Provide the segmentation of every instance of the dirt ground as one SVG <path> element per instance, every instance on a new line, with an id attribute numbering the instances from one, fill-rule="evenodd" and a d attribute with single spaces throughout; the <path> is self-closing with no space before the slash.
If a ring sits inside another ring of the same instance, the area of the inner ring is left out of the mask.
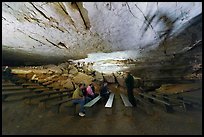
<path id="1" fill-rule="evenodd" d="M 133 108 L 125 108 L 117 90 L 113 88 L 113 93 L 115 90 L 115 98 L 113 104 L 113 108 L 109 110 L 105 109 L 103 102 L 97 104 L 93 109 L 86 110 L 92 112 L 92 115 L 87 115 L 84 117 L 80 117 L 76 115 L 70 115 L 65 111 L 58 114 L 50 109 L 42 109 L 38 107 L 38 105 L 33 104 L 29 105 L 22 101 L 12 101 L 2 102 L 2 134 L 5 135 L 170 135 L 174 134 L 185 135 L 202 135 L 202 110 L 195 109 L 185 112 L 181 108 L 172 113 L 166 113 L 162 107 L 158 105 L 156 105 L 152 108 L 153 112 L 151 114 L 147 114 L 141 107 Z M 133 110 L 131 114 L 131 109 Z"/>

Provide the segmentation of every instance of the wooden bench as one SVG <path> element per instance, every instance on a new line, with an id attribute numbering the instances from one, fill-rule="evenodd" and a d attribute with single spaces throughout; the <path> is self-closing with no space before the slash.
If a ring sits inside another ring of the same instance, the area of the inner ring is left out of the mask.
<path id="1" fill-rule="evenodd" d="M 13 90 L 19 90 L 26 89 L 20 86 L 13 86 L 11 87 L 2 87 L 3 92 L 4 91 Z"/>
<path id="2" fill-rule="evenodd" d="M 52 79 L 45 82 L 42 82 L 43 87 L 44 86 L 47 86 L 59 80 L 60 79 Z"/>
<path id="3" fill-rule="evenodd" d="M 185 98 L 181 96 L 178 96 L 177 98 L 183 105 L 185 111 L 189 110 L 196 106 L 198 107 L 202 107 L 202 104 L 192 100 Z"/>
<path id="4" fill-rule="evenodd" d="M 149 102 L 154 103 L 154 101 L 155 101 L 163 105 L 164 105 L 166 113 L 167 112 L 173 112 L 174 110 L 173 111 L 173 106 L 169 103 L 165 101 L 158 99 L 149 95 L 142 93 L 137 93 L 141 96 L 140 97 L 144 98 L 145 96 L 147 98 Z"/>
<path id="5" fill-rule="evenodd" d="M 20 85 L 28 81 L 24 79 L 19 79 L 21 80 L 13 81 L 13 83 L 15 83 L 16 85 Z"/>
<path id="6" fill-rule="evenodd" d="M 32 91 L 36 93 L 40 93 L 50 91 L 50 89 L 48 88 L 40 88 L 36 89 L 32 89 Z"/>
<path id="7" fill-rule="evenodd" d="M 112 109 L 114 97 L 115 94 L 112 92 L 111 93 L 109 96 L 109 99 L 107 101 L 105 105 L 106 110 L 106 114 L 112 114 L 113 113 L 113 109 Z"/>
<path id="8" fill-rule="evenodd" d="M 171 103 L 172 106 L 182 106 L 180 103 L 180 101 L 174 98 L 167 97 L 169 96 L 165 94 L 164 95 L 150 94 L 151 96 L 159 99 L 163 99 L 165 101 L 169 103 Z"/>
<path id="9" fill-rule="evenodd" d="M 28 104 L 32 103 L 31 102 L 31 99 L 36 98 L 43 97 L 44 96 L 48 96 L 49 98 L 50 95 L 57 94 L 61 94 L 67 92 L 71 92 L 68 90 L 58 91 L 54 90 L 56 91 L 49 91 L 38 94 L 33 95 L 24 97 L 23 99 L 29 99 L 29 103 Z"/>
<path id="10" fill-rule="evenodd" d="M 182 99 L 184 98 L 179 96 L 175 98 L 173 97 L 169 97 L 168 95 L 164 94 L 163 95 L 151 94 L 153 97 L 157 97 L 164 98 L 162 99 L 170 103 L 171 101 L 171 105 L 174 106 L 183 106 L 181 107 L 185 110 L 183 111 L 186 111 L 192 108 L 193 106 L 193 102 L 192 102 L 189 100 Z"/>
<path id="11" fill-rule="evenodd" d="M 20 85 L 24 86 L 22 87 L 33 86 L 39 86 L 39 84 L 35 83 L 24 83 Z"/>
<path id="12" fill-rule="evenodd" d="M 95 102 L 98 102 L 101 98 L 101 96 L 99 95 L 84 105 L 84 107 L 90 108 L 91 107 L 95 104 L 97 103 Z"/>
<path id="13" fill-rule="evenodd" d="M 86 115 L 88 116 L 92 116 L 93 115 L 95 111 L 93 111 L 97 108 L 93 106 L 98 102 L 99 102 L 99 101 L 102 97 L 99 95 L 84 105 L 84 107 L 86 111 Z"/>
<path id="14" fill-rule="evenodd" d="M 22 90 L 14 91 L 10 91 L 2 92 L 2 101 L 4 101 L 8 96 L 15 95 L 21 95 L 27 93 L 31 93 L 31 91 L 26 89 Z"/>
<path id="15" fill-rule="evenodd" d="M 128 99 L 124 94 L 120 93 L 120 96 L 126 108 L 127 107 L 132 107 L 132 105 L 129 101 Z"/>
<path id="16" fill-rule="evenodd" d="M 40 89 L 38 88 L 42 89 L 40 88 L 46 88 L 44 86 L 36 85 L 31 85 L 33 86 L 28 86 L 25 88 L 32 89 Z"/>
<path id="17" fill-rule="evenodd" d="M 55 102 L 51 104 L 52 108 L 55 108 L 57 107 L 57 112 L 58 114 L 60 111 L 60 107 L 62 104 L 70 101 L 74 99 L 72 98 L 65 98 L 65 99 L 58 101 Z M 56 110 L 56 109 L 55 109 L 55 110 Z"/>
<path id="18" fill-rule="evenodd" d="M 114 93 L 111 93 L 109 96 L 109 98 L 105 105 L 105 108 L 111 108 L 113 103 L 114 95 Z"/>
<path id="19" fill-rule="evenodd" d="M 126 115 L 131 116 L 133 113 L 133 108 L 132 110 L 133 105 L 131 104 L 129 100 L 124 94 L 120 93 L 120 96 L 123 102 L 123 103 L 125 106 L 124 113 L 123 111 L 124 115 Z"/>
<path id="20" fill-rule="evenodd" d="M 51 100 L 59 98 L 61 100 L 64 98 L 62 97 L 67 97 L 65 96 L 70 97 L 71 97 L 71 96 L 73 92 L 69 92 L 69 93 L 59 95 L 51 97 L 44 98 L 38 101 L 40 102 L 39 106 L 42 107 L 42 105 L 45 109 L 46 105 L 46 102 Z"/>
<path id="21" fill-rule="evenodd" d="M 2 83 L 2 87 L 9 87 L 16 86 L 14 83 Z"/>
<path id="22" fill-rule="evenodd" d="M 137 107 L 141 109 L 147 113 L 147 114 L 152 115 L 153 113 L 153 105 L 149 102 L 148 102 L 145 100 L 141 98 L 140 99 L 138 95 L 133 96 L 135 97 L 137 103 Z"/>

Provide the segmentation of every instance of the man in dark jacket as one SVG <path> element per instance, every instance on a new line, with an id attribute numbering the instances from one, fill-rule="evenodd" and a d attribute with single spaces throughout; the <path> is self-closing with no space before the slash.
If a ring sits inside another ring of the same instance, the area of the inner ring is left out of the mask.
<path id="1" fill-rule="evenodd" d="M 100 89 L 100 96 L 106 100 L 108 100 L 110 94 L 109 90 L 107 86 L 107 82 L 103 82 L 105 83 L 102 83 L 102 85 Z"/>
<path id="2" fill-rule="evenodd" d="M 126 75 L 125 81 L 128 95 L 128 98 L 131 104 L 135 107 L 137 106 L 136 101 L 134 97 L 133 91 L 134 85 L 134 79 L 132 75 L 131 75 L 129 71 L 128 72 L 127 70 Z"/>

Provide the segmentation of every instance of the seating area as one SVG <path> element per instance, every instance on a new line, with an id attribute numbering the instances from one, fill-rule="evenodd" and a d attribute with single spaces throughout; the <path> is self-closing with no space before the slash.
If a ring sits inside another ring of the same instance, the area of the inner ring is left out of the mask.
<path id="1" fill-rule="evenodd" d="M 123 114 L 125 115 L 132 116 L 133 112 L 133 106 L 128 99 L 128 97 L 122 93 L 120 93 L 120 96 L 122 100 L 125 107 L 124 110 Z"/>
<path id="2" fill-rule="evenodd" d="M 71 87 L 66 86 L 66 79 L 69 77 L 60 75 L 54 74 L 56 75 L 42 74 L 44 75 L 39 75 L 37 80 L 28 79 L 32 76 L 24 75 L 15 75 L 16 80 L 12 81 L 8 81 L 2 80 L 2 101 L 10 101 L 6 99 L 12 96 L 22 96 L 20 100 L 24 100 L 27 104 L 32 105 L 32 100 L 37 100 L 37 103 L 42 107 L 46 109 L 50 109 L 54 110 L 58 113 L 60 113 L 60 109 L 62 105 L 68 103 L 73 99 L 71 97 L 74 90 L 78 83 L 71 82 Z M 182 107 L 185 111 L 189 110 L 194 106 L 202 106 L 197 102 L 189 99 L 185 97 L 180 96 L 174 97 L 153 93 L 144 93 L 140 92 L 134 95 L 137 102 L 138 106 L 146 111 L 150 114 L 150 109 L 152 112 L 152 106 L 163 106 L 166 112 L 171 113 L 175 111 L 174 108 L 183 106 Z M 115 94 L 116 93 L 111 91 L 108 99 L 105 103 L 104 108 L 112 113 L 112 110 L 115 96 L 120 96 L 124 106 L 126 112 L 131 111 L 134 109 L 132 105 L 129 101 L 127 96 L 123 93 Z M 101 102 L 102 97 L 99 95 L 84 105 L 86 112 L 87 113 L 96 111 L 95 106 Z M 69 106 L 74 108 L 75 111 L 76 105 Z"/>
<path id="3" fill-rule="evenodd" d="M 163 106 L 164 106 L 166 112 L 173 112 L 174 111 L 173 108 L 172 104 L 169 103 L 160 99 L 153 97 L 149 95 L 143 93 L 139 93 L 139 95 L 141 98 L 145 98 L 151 103 L 156 103 L 154 102 L 161 104 Z"/>
<path id="4" fill-rule="evenodd" d="M 129 101 L 128 99 L 124 94 L 120 93 L 120 96 L 126 108 L 127 107 L 132 107 L 132 105 Z"/>
<path id="5" fill-rule="evenodd" d="M 179 106 L 177 107 L 182 107 L 184 111 L 188 111 L 195 107 L 200 108 L 202 107 L 202 105 L 201 101 L 200 101 L 196 99 L 197 100 L 188 97 L 184 97 L 180 95 L 172 96 L 166 95 L 168 94 L 164 94 L 158 95 L 160 94 L 151 93 L 150 95 L 154 96 L 153 97 L 161 99 L 167 102 L 171 103 L 171 105 L 175 107 Z"/>

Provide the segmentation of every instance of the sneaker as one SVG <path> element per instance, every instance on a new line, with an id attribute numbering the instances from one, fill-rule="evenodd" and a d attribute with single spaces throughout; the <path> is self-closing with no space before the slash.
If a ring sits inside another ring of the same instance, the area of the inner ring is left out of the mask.
<path id="1" fill-rule="evenodd" d="M 79 116 L 84 117 L 85 115 L 85 114 L 81 112 L 80 111 Z"/>

